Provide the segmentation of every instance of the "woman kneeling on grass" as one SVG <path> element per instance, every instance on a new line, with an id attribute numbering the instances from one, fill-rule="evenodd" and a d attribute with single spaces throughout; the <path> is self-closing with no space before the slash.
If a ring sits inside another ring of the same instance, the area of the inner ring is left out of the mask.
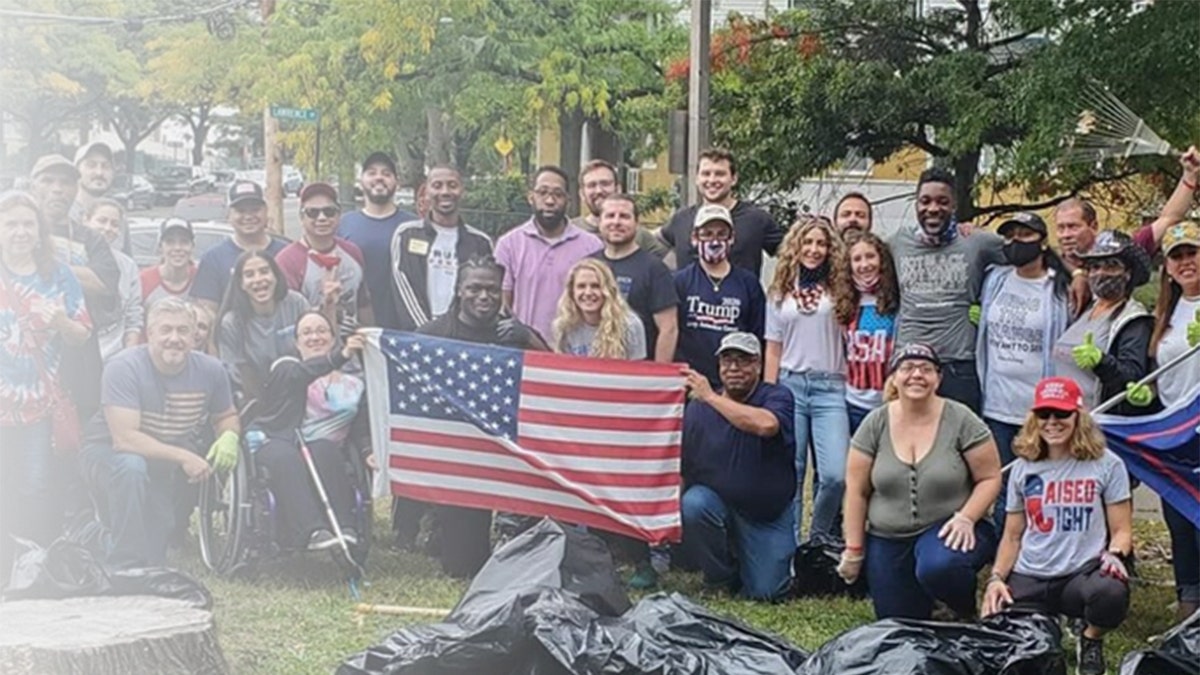
<path id="1" fill-rule="evenodd" d="M 985 616 L 1010 606 L 1083 619 L 1086 625 L 1078 643 L 1078 674 L 1102 675 L 1105 671 L 1102 636 L 1122 623 L 1129 609 L 1129 585 L 1124 560 L 1132 550 L 1132 506 L 1129 479 L 1123 462 L 1105 447 L 1103 436 L 1089 414 L 1081 408 L 1084 394 L 1072 379 L 1051 376 L 1037 384 L 1034 405 L 1012 447 L 1017 458 L 1010 477 L 1004 533 L 982 605 Z"/>

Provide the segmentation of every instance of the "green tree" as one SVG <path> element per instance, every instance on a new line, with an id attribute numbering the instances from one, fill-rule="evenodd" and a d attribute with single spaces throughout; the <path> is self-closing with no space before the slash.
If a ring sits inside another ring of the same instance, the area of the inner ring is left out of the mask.
<path id="1" fill-rule="evenodd" d="M 795 187 L 801 179 L 836 165 L 850 150 L 880 161 L 906 146 L 915 146 L 956 172 L 959 219 L 996 216 L 1016 210 L 1052 205 L 1067 195 L 1172 163 L 1152 159 L 1089 165 L 1059 165 L 1063 143 L 1080 113 L 1079 93 L 1089 81 L 1100 80 L 1166 138 L 1179 144 L 1196 138 L 1200 101 L 1193 93 L 1200 64 L 1200 27 L 1194 2 L 1159 2 L 1142 6 L 1130 0 L 1091 0 L 1087 2 L 1045 2 L 1041 0 L 960 0 L 958 6 L 917 13 L 913 3 L 890 0 L 810 0 L 803 9 L 780 14 L 768 22 L 737 19 L 714 41 L 713 112 L 715 140 L 739 153 L 744 183 L 783 193 Z M 985 179 L 998 189 L 1021 185 L 1033 193 L 1030 204 L 977 204 L 977 187 Z M 980 176 L 980 159 L 986 147 L 996 154 L 988 175 Z"/>

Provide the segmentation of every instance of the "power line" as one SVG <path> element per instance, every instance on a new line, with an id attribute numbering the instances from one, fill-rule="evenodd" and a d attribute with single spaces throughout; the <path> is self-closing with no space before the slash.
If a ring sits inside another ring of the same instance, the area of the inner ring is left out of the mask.
<path id="1" fill-rule="evenodd" d="M 233 0 L 206 9 L 196 10 L 184 14 L 122 17 L 82 16 L 15 10 L 0 9 L 0 18 L 10 18 L 18 21 L 71 24 L 92 26 L 103 25 L 122 25 L 127 27 L 139 27 L 146 24 L 188 21 L 207 18 L 212 15 L 230 10 L 246 3 L 242 0 Z"/>

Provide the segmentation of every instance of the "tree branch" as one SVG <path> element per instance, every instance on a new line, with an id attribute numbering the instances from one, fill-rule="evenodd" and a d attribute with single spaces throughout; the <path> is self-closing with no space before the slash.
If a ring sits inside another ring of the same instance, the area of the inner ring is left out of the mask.
<path id="1" fill-rule="evenodd" d="M 1041 202 L 1026 204 L 1000 204 L 989 206 L 974 206 L 974 217 L 987 216 L 987 223 L 1000 216 L 1021 211 L 1034 211 L 1049 208 L 1075 196 L 1084 189 L 1091 186 L 1125 179 L 1138 174 L 1140 172 L 1132 169 L 1112 176 L 1090 176 L 1086 179 L 1076 184 L 1065 194 L 1054 197 Z"/>
<path id="2" fill-rule="evenodd" d="M 949 155 L 949 151 L 935 144 L 928 140 L 924 133 L 912 134 L 902 135 L 901 139 L 935 156 L 944 157 Z"/>

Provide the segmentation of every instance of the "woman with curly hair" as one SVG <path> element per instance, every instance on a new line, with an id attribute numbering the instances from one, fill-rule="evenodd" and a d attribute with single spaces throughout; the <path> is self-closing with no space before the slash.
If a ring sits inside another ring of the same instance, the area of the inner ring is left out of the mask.
<path id="1" fill-rule="evenodd" d="M 568 354 L 616 359 L 643 360 L 646 356 L 646 343 L 643 323 L 622 298 L 611 270 L 601 261 L 589 258 L 577 262 L 569 273 L 564 291 L 560 298 L 556 317 L 553 322 L 553 345 L 556 352 Z"/>
<path id="2" fill-rule="evenodd" d="M 855 431 L 869 412 L 883 403 L 889 363 L 895 344 L 896 317 L 899 307 L 899 288 L 894 261 L 889 249 L 881 239 L 873 234 L 854 229 L 843 230 L 851 282 L 848 287 L 848 299 L 854 311 L 845 328 L 847 375 L 846 398 L 851 434 Z"/>
<path id="3" fill-rule="evenodd" d="M 1129 477 L 1121 460 L 1105 447 L 1103 435 L 1083 405 L 1083 390 L 1070 378 L 1050 377 L 1037 383 L 1033 406 L 1012 446 L 1017 459 L 1010 478 L 1004 532 L 984 595 L 983 612 L 985 616 L 1012 606 L 1051 615 L 1060 614 L 1083 619 L 1086 625 L 1078 642 L 1078 673 L 1089 675 L 1105 674 L 1102 636 L 1122 623 L 1128 612 L 1130 591 L 1125 560 L 1132 552 L 1132 503 Z"/>
<path id="4" fill-rule="evenodd" d="M 850 296 L 845 254 L 842 242 L 827 219 L 811 218 L 797 222 L 785 237 L 779 251 L 777 267 L 767 295 L 765 381 L 784 385 L 793 393 L 797 471 L 796 534 L 799 542 L 802 519 L 802 496 L 809 440 L 814 447 L 817 477 L 810 537 L 836 536 L 836 521 L 844 489 L 845 460 L 850 439 L 846 401 L 846 359 L 842 326 L 850 322 L 856 308 Z"/>

